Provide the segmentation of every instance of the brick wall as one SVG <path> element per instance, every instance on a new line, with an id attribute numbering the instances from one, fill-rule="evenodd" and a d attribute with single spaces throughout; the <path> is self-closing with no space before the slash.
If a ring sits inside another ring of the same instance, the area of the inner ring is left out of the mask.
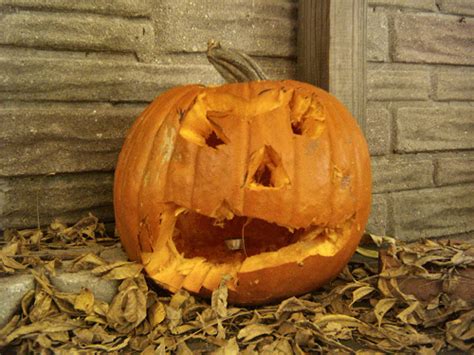
<path id="1" fill-rule="evenodd" d="M 241 48 L 255 56 L 268 73 L 275 78 L 295 78 L 296 26 L 297 10 L 295 0 L 238 1 L 114 0 L 0 0 L 0 192 L 0 228 L 32 226 L 37 224 L 38 216 L 41 224 L 48 224 L 55 215 L 70 223 L 90 211 L 109 222 L 113 221 L 112 190 L 114 165 L 126 131 L 134 119 L 154 97 L 167 88 L 186 83 L 219 83 L 222 79 L 208 63 L 204 54 L 209 38 L 220 39 L 225 45 Z"/>
<path id="2" fill-rule="evenodd" d="M 473 236 L 474 226 L 474 0 L 369 0 L 368 23 L 368 130 L 367 134 L 372 156 L 374 179 L 374 204 L 369 230 L 381 234 L 387 233 L 409 240 L 421 237 L 454 235 Z"/>
<path id="3" fill-rule="evenodd" d="M 190 82 L 219 83 L 221 79 L 208 63 L 203 53 L 208 39 L 219 38 L 228 46 L 240 48 L 255 56 L 272 78 L 295 78 L 296 27 L 297 9 L 295 0 L 238 1 L 114 0 L 0 0 L 0 144 L 0 228 L 31 226 L 37 223 L 46 224 L 56 215 L 71 223 L 89 210 L 106 221 L 113 222 L 112 191 L 114 165 L 127 128 L 153 97 L 169 87 Z M 474 2 L 468 0 L 369 0 L 368 27 L 368 113 L 367 136 L 373 158 L 374 184 L 374 204 L 368 231 L 396 235 L 403 239 L 412 239 L 424 236 L 468 235 L 474 228 Z"/>

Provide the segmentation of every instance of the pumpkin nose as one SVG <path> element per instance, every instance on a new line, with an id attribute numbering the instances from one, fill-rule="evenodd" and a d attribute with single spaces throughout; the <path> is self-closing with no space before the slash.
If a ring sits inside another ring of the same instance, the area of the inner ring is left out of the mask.
<path id="1" fill-rule="evenodd" d="M 243 242 L 242 238 L 235 238 L 233 239 L 229 239 L 225 240 L 226 247 L 230 250 L 239 250 L 243 249 Z"/>

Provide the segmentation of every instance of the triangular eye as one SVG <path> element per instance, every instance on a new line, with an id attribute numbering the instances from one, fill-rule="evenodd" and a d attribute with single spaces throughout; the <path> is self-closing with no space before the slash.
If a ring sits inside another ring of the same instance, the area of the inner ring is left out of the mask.
<path id="1" fill-rule="evenodd" d="M 215 149 L 219 146 L 230 143 L 222 128 L 208 115 L 206 106 L 198 99 L 188 112 L 180 113 L 181 119 L 181 127 L 179 132 L 180 136 L 189 141 L 202 147 L 207 146 Z"/>
<path id="2" fill-rule="evenodd" d="M 281 156 L 270 146 L 266 145 L 252 154 L 249 161 L 245 185 L 251 188 L 260 187 L 275 188 L 279 188 L 290 184 L 290 180 L 283 166 Z"/>
<path id="3" fill-rule="evenodd" d="M 272 172 L 269 167 L 268 165 L 264 164 L 257 170 L 254 176 L 254 182 L 257 184 L 264 186 L 270 187 L 274 187 L 274 183 L 272 180 Z"/>
<path id="4" fill-rule="evenodd" d="M 206 145 L 215 149 L 217 146 L 225 144 L 225 142 L 221 139 L 219 137 L 214 130 L 207 137 L 205 141 Z"/>
<path id="5" fill-rule="evenodd" d="M 306 96 L 295 92 L 290 103 L 291 115 L 290 113 L 291 127 L 293 134 L 306 136 L 313 139 L 317 138 L 322 134 L 326 127 L 326 122 L 325 122 L 327 113 L 326 110 L 320 101 L 316 98 L 312 96 Z"/>

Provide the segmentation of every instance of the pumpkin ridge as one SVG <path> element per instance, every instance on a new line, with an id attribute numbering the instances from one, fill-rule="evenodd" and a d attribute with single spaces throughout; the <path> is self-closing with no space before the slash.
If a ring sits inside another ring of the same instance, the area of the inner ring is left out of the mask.
<path id="1" fill-rule="evenodd" d="M 329 211 L 328 215 L 331 216 L 333 215 L 334 205 L 334 198 L 335 192 L 333 183 L 332 178 L 332 171 L 334 164 L 334 150 L 333 146 L 334 142 L 333 137 L 333 119 L 331 116 L 327 121 L 327 133 L 329 162 L 328 179 L 329 186 L 328 205 Z M 328 224 L 330 223 L 328 220 Z"/>
<path id="2" fill-rule="evenodd" d="M 126 222 L 122 227 L 122 220 L 121 215 L 124 213 L 121 201 L 125 200 L 124 196 L 125 192 L 125 186 L 128 180 L 125 178 L 128 171 L 121 167 L 127 164 L 133 151 L 133 144 L 128 143 L 128 142 L 136 140 L 136 136 L 140 134 L 142 126 L 146 123 L 147 116 L 154 112 L 154 106 L 150 105 L 141 114 L 142 119 L 136 121 L 127 134 L 126 143 L 129 144 L 124 144 L 125 149 L 122 150 L 119 156 L 114 179 L 120 182 L 115 184 L 114 189 L 114 204 L 116 206 L 115 212 L 118 228 L 124 228 L 130 232 L 130 227 Z M 135 259 L 135 257 L 131 259 Z"/>
<path id="3" fill-rule="evenodd" d="M 247 191 L 244 187 L 247 177 L 247 173 L 248 157 L 250 156 L 251 142 L 250 143 L 251 137 L 251 126 L 248 120 L 244 119 L 243 122 L 246 128 L 245 131 L 246 132 L 245 137 L 244 149 L 241 149 L 241 155 L 239 158 L 239 162 L 242 162 L 241 167 L 241 171 L 238 178 L 242 180 L 239 184 L 239 198 L 238 196 L 239 205 L 237 209 L 239 211 L 245 211 L 245 206 L 247 198 Z"/>
<path id="4" fill-rule="evenodd" d="M 299 181 L 297 172 L 301 163 L 300 162 L 300 152 L 296 148 L 297 144 L 297 140 L 294 135 L 292 138 L 293 162 L 293 167 L 292 171 L 293 173 L 291 177 L 292 185 L 291 187 L 293 191 L 293 199 L 290 217 L 290 220 L 293 220 L 296 213 L 296 206 L 300 206 L 301 202 L 301 195 L 300 197 L 301 190 L 299 186 Z M 291 121 L 289 117 L 288 121 L 291 126 Z M 289 114 L 291 115 L 291 110 Z"/>
<path id="5" fill-rule="evenodd" d="M 146 109 L 142 120 L 138 122 L 136 127 L 132 133 L 136 131 L 136 136 L 132 136 L 126 145 L 129 149 L 127 154 L 119 161 L 123 163 L 115 169 L 120 173 L 123 169 L 124 172 L 117 181 L 118 191 L 117 196 L 123 201 L 127 201 L 127 205 L 138 206 L 138 194 L 130 194 L 130 186 L 126 187 L 131 183 L 130 174 L 136 175 L 136 170 L 139 170 L 139 174 L 146 171 L 142 169 L 137 169 L 139 157 L 134 156 L 136 161 L 132 162 L 132 154 L 136 154 L 137 148 L 142 145 L 144 140 L 143 136 L 150 133 L 148 129 L 143 129 L 152 119 L 156 120 L 155 114 L 157 111 L 157 101 L 162 101 L 167 100 L 164 107 L 173 107 L 176 92 L 180 92 L 180 88 L 175 88 L 166 93 L 162 97 L 156 98 L 150 106 L 150 110 Z M 117 212 L 116 220 L 120 221 L 125 220 L 123 227 L 128 231 L 127 235 L 131 235 L 134 241 L 138 242 L 137 236 L 139 222 L 141 218 L 137 215 L 135 219 L 133 215 L 128 217 L 123 208 Z M 158 131 L 166 119 L 166 114 L 159 115 Z M 133 253 L 133 260 L 139 256 L 136 250 Z M 131 162 L 135 167 L 126 169 L 123 167 L 131 165 Z M 126 248 L 130 249 L 130 243 L 124 243 Z M 117 201 L 116 205 L 121 206 L 122 204 Z M 150 152 L 152 148 L 152 144 L 150 144 Z"/>

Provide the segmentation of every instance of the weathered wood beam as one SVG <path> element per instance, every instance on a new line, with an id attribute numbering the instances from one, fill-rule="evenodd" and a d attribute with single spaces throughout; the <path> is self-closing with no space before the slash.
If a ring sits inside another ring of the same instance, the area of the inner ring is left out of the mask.
<path id="1" fill-rule="evenodd" d="M 366 24 L 367 0 L 299 0 L 298 39 L 298 79 L 326 89 L 340 99 L 352 113 L 357 120 L 361 128 L 365 131 L 366 89 Z"/>

